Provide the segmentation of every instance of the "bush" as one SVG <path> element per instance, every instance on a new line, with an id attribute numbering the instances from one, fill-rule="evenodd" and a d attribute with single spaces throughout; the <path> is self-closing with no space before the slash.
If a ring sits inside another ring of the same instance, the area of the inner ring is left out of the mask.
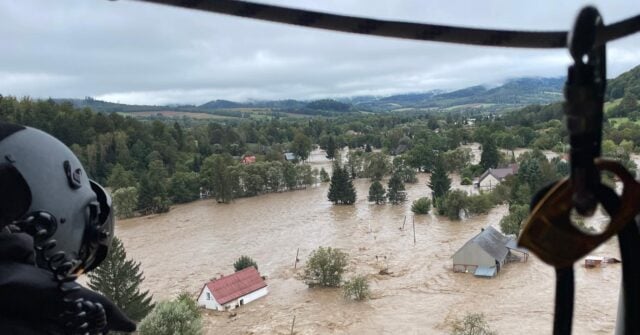
<path id="1" fill-rule="evenodd" d="M 138 206 L 138 190 L 134 187 L 126 187 L 117 189 L 112 193 L 113 205 L 117 218 L 122 219 L 128 218 L 133 216 L 135 210 Z"/>
<path id="2" fill-rule="evenodd" d="M 158 303 L 151 313 L 140 322 L 138 328 L 140 335 L 172 335 L 176 334 L 187 335 L 198 335 L 202 334 L 202 323 L 200 313 L 194 300 L 185 294 L 181 294 L 177 299 L 170 301 L 165 301 Z"/>
<path id="3" fill-rule="evenodd" d="M 361 275 L 358 275 L 350 280 L 344 283 L 343 290 L 344 297 L 347 299 L 351 299 L 359 301 L 368 298 L 370 294 L 368 281 L 366 277 Z"/>
<path id="4" fill-rule="evenodd" d="M 449 219 L 454 220 L 460 220 L 460 213 L 467 210 L 468 202 L 468 195 L 464 191 L 458 190 L 454 190 L 447 193 L 444 197 L 439 208 L 439 214 L 446 215 Z"/>
<path id="5" fill-rule="evenodd" d="M 258 267 L 257 264 L 251 257 L 244 255 L 243 254 L 240 258 L 235 261 L 233 265 L 236 272 L 241 270 L 252 266 L 256 268 L 257 271 Z"/>
<path id="6" fill-rule="evenodd" d="M 416 214 L 428 214 L 431 208 L 431 200 L 425 196 L 414 201 L 411 208 L 412 212 Z"/>
<path id="7" fill-rule="evenodd" d="M 466 177 L 464 177 L 461 181 L 461 185 L 472 185 L 472 180 L 470 178 Z"/>
<path id="8" fill-rule="evenodd" d="M 470 214 L 476 215 L 477 214 L 485 214 L 489 212 L 489 211 L 494 205 L 492 197 L 490 193 L 486 193 L 483 194 L 476 195 L 467 197 L 467 208 Z"/>
<path id="9" fill-rule="evenodd" d="M 466 314 L 462 320 L 455 320 L 453 324 L 453 329 L 450 335 L 496 335 L 497 333 L 491 330 L 486 320 L 483 313 L 470 313 Z"/>
<path id="10" fill-rule="evenodd" d="M 311 287 L 316 286 L 333 287 L 337 287 L 340 285 L 345 268 L 347 264 L 347 254 L 337 249 L 319 247 L 311 253 L 310 257 L 306 264 L 304 277 L 305 283 Z"/>

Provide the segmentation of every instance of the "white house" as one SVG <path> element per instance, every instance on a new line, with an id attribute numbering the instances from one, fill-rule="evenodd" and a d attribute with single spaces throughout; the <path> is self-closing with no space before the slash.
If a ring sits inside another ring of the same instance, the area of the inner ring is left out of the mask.
<path id="1" fill-rule="evenodd" d="M 494 169 L 490 168 L 481 175 L 475 184 L 476 187 L 485 190 L 491 190 L 497 186 L 500 183 L 505 180 L 505 178 L 511 175 L 517 174 L 518 168 L 518 164 L 512 164 L 507 167 L 503 168 L 496 168 Z"/>
<path id="2" fill-rule="evenodd" d="M 236 308 L 262 297 L 268 294 L 267 285 L 254 266 L 244 269 L 228 276 L 224 276 L 218 279 L 210 281 L 204 285 L 201 291 L 197 302 L 199 306 L 220 311 L 223 311 Z"/>

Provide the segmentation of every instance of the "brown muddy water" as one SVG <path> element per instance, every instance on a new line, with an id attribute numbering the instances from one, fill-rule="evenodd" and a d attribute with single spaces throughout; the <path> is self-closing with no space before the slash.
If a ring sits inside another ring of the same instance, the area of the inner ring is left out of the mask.
<path id="1" fill-rule="evenodd" d="M 369 184 L 367 180 L 354 181 L 359 197 L 354 206 L 334 206 L 326 200 L 328 183 L 305 190 L 272 194 L 238 200 L 226 205 L 207 199 L 173 207 L 170 213 L 119 221 L 115 232 L 123 241 L 129 257 L 141 262 L 145 277 L 143 287 L 150 290 L 156 300 L 172 298 L 184 290 L 196 296 L 207 279 L 232 272 L 234 260 L 245 253 L 255 259 L 262 274 L 266 275 L 270 293 L 265 297 L 235 310 L 238 315 L 232 318 L 225 312 L 204 311 L 205 334 L 288 334 L 295 314 L 295 334 L 448 334 L 452 320 L 470 312 L 484 312 L 490 325 L 501 334 L 551 334 L 555 277 L 553 270 L 533 256 L 525 263 L 509 263 L 494 279 L 479 279 L 470 274 L 452 272 L 452 254 L 486 225 L 498 226 L 499 220 L 507 211 L 506 206 L 499 206 L 486 215 L 455 222 L 433 215 L 415 216 L 416 245 L 413 240 L 411 201 L 430 192 L 426 185 L 429 176 L 421 173 L 418 184 L 407 185 L 409 201 L 402 205 L 374 205 L 366 201 Z M 587 270 L 579 262 L 576 266 L 576 304 L 574 319 L 574 334 L 611 334 L 614 329 L 621 269 L 619 265 Z M 338 247 L 350 255 L 347 279 L 357 273 L 369 277 L 373 298 L 361 303 L 345 301 L 338 289 L 309 289 L 297 277 L 310 252 L 319 246 Z M 611 240 L 595 251 L 593 255 L 619 257 L 617 241 Z M 301 261 L 294 271 L 295 254 L 299 247 Z M 392 275 L 378 275 L 379 269 L 388 268 Z M 407 221 L 405 229 L 400 231 L 405 215 Z"/>

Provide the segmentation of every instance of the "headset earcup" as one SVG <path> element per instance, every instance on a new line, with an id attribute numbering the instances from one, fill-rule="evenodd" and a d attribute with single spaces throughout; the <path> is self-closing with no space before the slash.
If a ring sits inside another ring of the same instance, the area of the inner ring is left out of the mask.
<path id="1" fill-rule="evenodd" d="M 0 163 L 0 225 L 8 224 L 20 218 L 26 213 L 30 206 L 32 199 L 31 191 L 26 181 L 17 169 L 9 163 Z"/>

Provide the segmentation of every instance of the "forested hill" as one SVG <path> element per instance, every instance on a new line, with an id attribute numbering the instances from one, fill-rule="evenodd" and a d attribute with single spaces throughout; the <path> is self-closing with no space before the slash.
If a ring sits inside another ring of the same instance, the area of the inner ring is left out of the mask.
<path id="1" fill-rule="evenodd" d="M 519 78 L 507 82 L 497 87 L 474 86 L 450 92 L 436 90 L 428 92 L 403 94 L 384 97 L 368 96 L 359 96 L 347 98 L 304 101 L 291 99 L 281 100 L 238 102 L 226 100 L 213 100 L 197 106 L 191 105 L 158 106 L 144 105 L 130 105 L 101 101 L 90 98 L 82 99 L 54 99 L 58 102 L 68 101 L 78 108 L 89 108 L 97 112 L 116 112 L 129 113 L 162 111 L 185 112 L 198 112 L 230 117 L 238 116 L 236 112 L 251 112 L 260 111 L 279 112 L 293 114 L 332 116 L 358 111 L 383 112 L 406 109 L 443 109 L 461 107 L 469 105 L 484 105 L 494 111 L 534 104 L 544 104 L 562 100 L 562 87 L 564 80 L 560 78 Z"/>
<path id="2" fill-rule="evenodd" d="M 616 78 L 608 81 L 607 86 L 607 96 L 608 100 L 613 100 L 621 98 L 627 93 L 632 93 L 636 98 L 640 98 L 640 65 L 620 75 Z"/>

